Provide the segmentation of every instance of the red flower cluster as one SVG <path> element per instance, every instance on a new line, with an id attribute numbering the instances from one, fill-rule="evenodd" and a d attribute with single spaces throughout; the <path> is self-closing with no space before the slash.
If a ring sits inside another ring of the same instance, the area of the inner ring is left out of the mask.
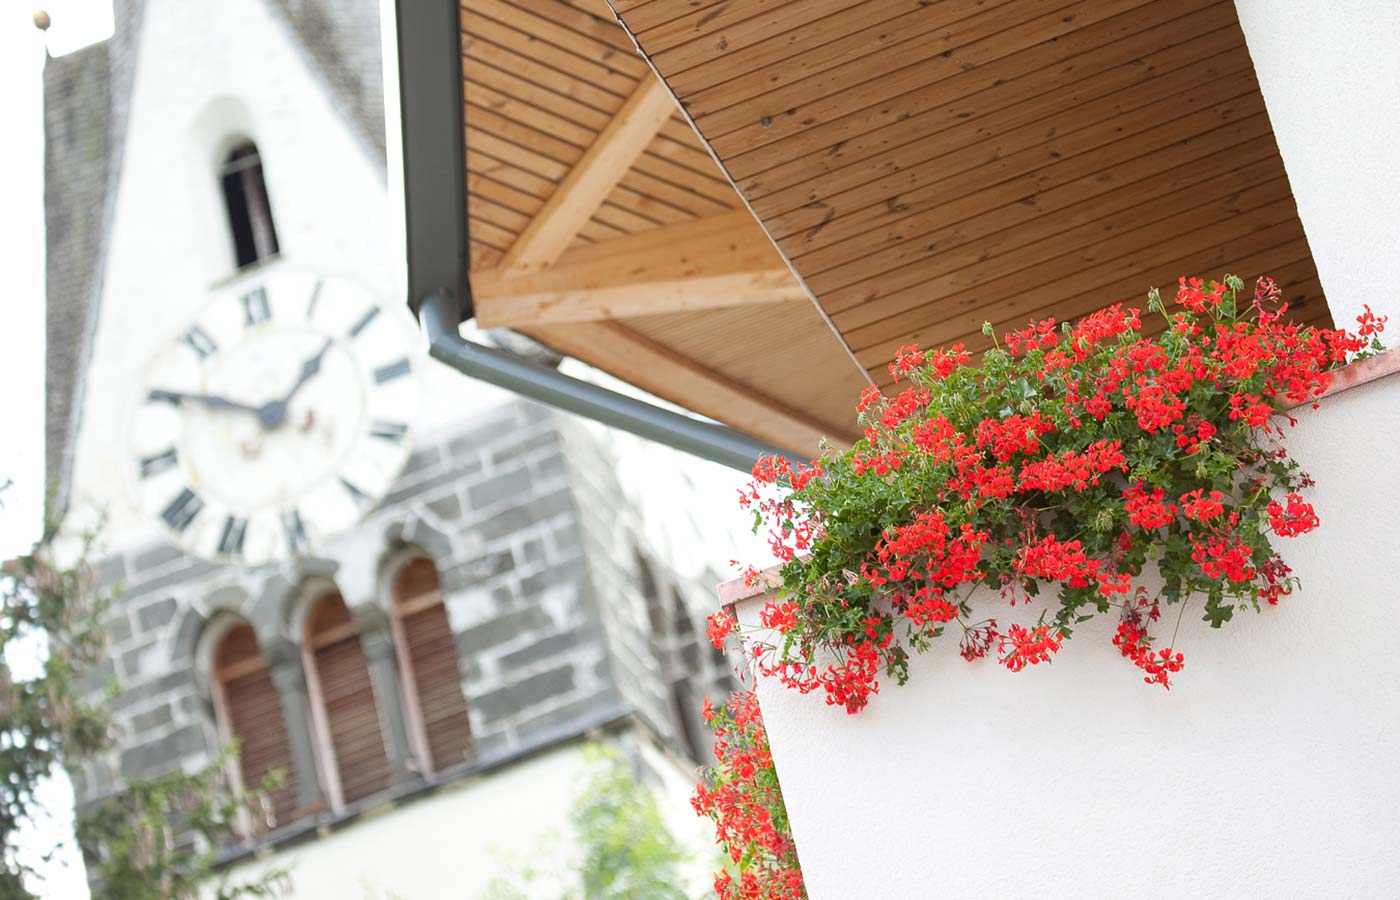
<path id="1" fill-rule="evenodd" d="M 1269 417 L 1273 414 L 1274 410 L 1270 404 L 1264 403 L 1258 395 L 1250 394 L 1235 394 L 1230 397 L 1229 403 L 1230 407 L 1229 417 L 1232 421 L 1242 419 L 1249 425 L 1253 427 L 1262 427 L 1267 424 Z"/>
<path id="2" fill-rule="evenodd" d="M 755 641 L 752 650 L 761 676 L 778 678 L 784 686 L 806 693 L 821 690 L 828 705 L 843 707 L 850 715 L 859 712 L 879 690 L 879 672 L 893 643 L 894 635 L 883 618 L 873 615 L 864 620 L 860 634 L 846 634 L 839 642 L 825 646 L 823 650 L 834 660 L 823 667 L 812 663 L 782 659 L 772 660 L 774 647 Z"/>
<path id="3" fill-rule="evenodd" d="M 785 634 L 797 627 L 797 605 L 791 601 L 768 602 L 760 612 L 760 623 L 763 627 L 774 629 Z"/>
<path id="4" fill-rule="evenodd" d="M 1084 317 L 1071 331 L 1070 341 L 1074 358 L 1080 361 L 1085 359 L 1094 345 L 1128 332 L 1135 332 L 1141 329 L 1140 309 L 1132 308 L 1124 311 L 1121 304 L 1114 304 L 1109 307 Z"/>
<path id="5" fill-rule="evenodd" d="M 1103 560 L 1089 557 L 1078 539 L 1062 542 L 1053 536 L 1046 536 L 1037 542 L 1026 546 L 1022 552 L 1020 572 L 1027 577 L 1064 583 L 1072 588 L 1088 587 L 1097 584 L 1098 591 L 1106 597 L 1129 592 L 1131 588 L 1131 575 L 1127 573 L 1115 573 L 1109 570 Z"/>
<path id="6" fill-rule="evenodd" d="M 1020 473 L 1020 491 L 1060 491 L 1068 489 L 1081 492 L 1100 483 L 1100 476 L 1115 469 L 1124 469 L 1126 461 L 1119 441 L 1096 441 L 1081 451 L 1070 451 L 1026 464 Z"/>
<path id="7" fill-rule="evenodd" d="M 1167 647 L 1154 653 L 1151 647 L 1151 639 L 1139 622 L 1125 619 L 1118 627 L 1112 643 L 1120 649 L 1122 656 L 1128 658 L 1145 673 L 1144 681 L 1149 684 L 1161 684 L 1164 688 L 1170 689 L 1170 676 L 1180 671 L 1184 663 L 1184 655 Z"/>
<path id="8" fill-rule="evenodd" d="M 1264 578 L 1265 584 L 1259 589 L 1259 597 L 1264 600 L 1270 605 L 1277 605 L 1281 597 L 1290 594 L 1292 589 L 1291 568 L 1284 563 L 1280 557 L 1275 556 L 1259 567 L 1259 573 Z"/>
<path id="9" fill-rule="evenodd" d="M 727 638 L 734 630 L 738 623 L 727 611 L 719 611 L 707 617 L 707 636 L 717 650 L 725 649 Z"/>
<path id="10" fill-rule="evenodd" d="M 1225 578 L 1234 582 L 1246 582 L 1254 580 L 1255 570 L 1250 566 L 1251 548 L 1241 537 L 1226 535 L 1211 535 L 1202 539 L 1192 538 L 1194 550 L 1191 558 L 1198 563 L 1202 571 L 1208 578 L 1215 579 Z"/>
<path id="11" fill-rule="evenodd" d="M 1060 649 L 1064 636 L 1046 625 L 1040 625 L 1030 630 L 1019 625 L 1013 625 L 1008 630 L 1001 643 L 1001 663 L 1013 672 L 1018 672 L 1027 666 L 1050 661 L 1051 655 Z"/>
<path id="12" fill-rule="evenodd" d="M 1032 455 L 1039 450 L 1040 436 L 1057 430 L 1053 420 L 1043 417 L 1038 411 L 1030 416 L 1012 415 L 1000 421 L 988 419 L 979 423 L 976 432 L 976 447 L 988 449 L 995 460 L 1006 463 L 1019 454 Z"/>
<path id="13" fill-rule="evenodd" d="M 1198 488 L 1181 496 L 1182 510 L 1186 517 L 1196 521 L 1205 522 L 1224 514 L 1225 508 L 1221 502 L 1225 495 L 1221 491 L 1211 490 L 1208 496 L 1203 496 L 1204 489 Z"/>
<path id="14" fill-rule="evenodd" d="M 697 814 L 711 819 L 715 823 L 716 839 L 737 872 L 723 870 L 715 875 L 714 887 L 719 900 L 806 900 L 807 895 L 791 834 L 771 750 L 755 694 L 751 691 L 732 694 L 727 705 L 717 711 L 707 699 L 703 713 L 714 734 L 715 762 L 690 799 Z"/>
<path id="15" fill-rule="evenodd" d="M 861 576 L 874 590 L 892 584 L 891 602 L 895 610 L 901 612 L 919 629 L 950 622 L 959 615 L 959 607 L 946 599 L 946 592 L 963 585 L 979 581 L 985 576 L 978 568 L 988 535 L 973 530 L 971 524 L 963 523 L 955 533 L 940 512 L 929 512 L 919 516 L 911 523 L 897 528 L 878 542 L 870 560 L 862 564 Z M 911 585 L 907 591 L 900 588 L 905 584 Z"/>
<path id="16" fill-rule="evenodd" d="M 1271 501 L 1266 508 L 1271 528 L 1278 536 L 1291 537 L 1306 533 L 1320 525 L 1320 520 L 1311 504 L 1304 502 L 1298 493 L 1289 493 L 1285 499 L 1286 506 L 1276 501 Z"/>
<path id="17" fill-rule="evenodd" d="M 1174 522 L 1179 508 L 1174 504 L 1165 502 L 1165 491 L 1160 488 L 1147 488 L 1140 480 L 1135 486 L 1121 493 L 1126 501 L 1125 508 L 1133 525 L 1149 530 L 1156 530 L 1167 526 Z"/>
<path id="18" fill-rule="evenodd" d="M 1227 292 L 1227 286 L 1213 281 L 1207 286 L 1202 278 L 1188 278 L 1183 276 L 1180 280 L 1176 302 L 1193 313 L 1200 314 L 1208 312 L 1213 313 L 1220 308 Z"/>
<path id="19" fill-rule="evenodd" d="M 739 492 L 739 504 L 742 509 L 754 509 L 760 518 L 780 523 L 768 533 L 771 551 L 780 559 L 789 560 L 810 549 L 820 534 L 818 521 L 801 515 L 791 495 L 800 492 L 813 480 L 826 474 L 821 461 L 813 461 L 810 466 L 796 464 L 782 456 L 762 456 L 756 462 L 752 470 L 753 481 Z M 784 490 L 790 492 L 786 497 L 777 493 Z"/>
<path id="20" fill-rule="evenodd" d="M 1114 608 L 1124 616 L 1114 644 L 1155 684 L 1167 685 L 1184 658 L 1172 649 L 1154 650 L 1148 632 L 1160 602 L 1193 604 L 1214 627 L 1225 623 L 1239 606 L 1276 604 L 1296 583 L 1269 541 L 1317 528 L 1317 514 L 1298 492 L 1312 485 L 1282 447 L 1281 411 L 1325 393 L 1333 370 L 1354 355 L 1376 352 L 1386 320 L 1367 309 L 1355 333 L 1290 324 L 1277 284 L 1262 280 L 1250 298 L 1238 280 L 1181 279 L 1172 311 L 1154 291 L 1145 312 L 1161 316 L 1165 334 L 1147 337 L 1143 310 L 1117 304 L 1062 327 L 1050 318 L 1005 335 L 1005 350 L 991 348 L 976 368 L 964 346 L 932 351 L 901 347 L 889 369 L 900 393 L 867 389 L 858 406 L 864 437 L 850 450 L 805 467 L 772 460 L 760 463 L 740 501 L 768 526 L 774 553 L 784 561 L 780 588 L 760 619 L 780 640 L 749 644 L 759 671 L 855 713 L 879 691 L 881 676 L 907 678 L 909 652 L 922 652 L 955 623 L 961 633 L 958 652 L 970 661 L 993 655 L 1014 672 L 1049 660 L 1075 624 Z M 980 585 L 994 585 L 1012 604 L 1049 602 L 1038 624 L 999 627 L 995 618 L 973 616 Z M 1134 600 L 1134 579 L 1159 571 L 1168 585 L 1159 601 Z M 732 625 L 723 621 L 710 629 L 721 642 Z"/>

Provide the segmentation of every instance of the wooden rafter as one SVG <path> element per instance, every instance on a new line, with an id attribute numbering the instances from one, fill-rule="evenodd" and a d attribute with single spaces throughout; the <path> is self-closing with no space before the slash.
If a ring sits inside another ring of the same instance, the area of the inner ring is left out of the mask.
<path id="1" fill-rule="evenodd" d="M 674 100 L 663 83 L 649 73 L 644 73 L 635 90 L 553 192 L 542 208 L 511 246 L 499 267 L 505 270 L 534 271 L 548 266 L 557 260 L 605 199 L 614 189 L 676 109 Z"/>
<path id="2" fill-rule="evenodd" d="M 476 318 L 481 327 L 513 327 L 601 320 L 759 304 L 807 300 L 805 292 L 746 209 L 732 213 L 645 232 L 570 250 L 544 270 L 517 272 L 496 270 L 473 273 L 472 286 Z"/>
<path id="3" fill-rule="evenodd" d="M 566 354 L 589 359 L 591 363 L 659 397 L 683 401 L 686 407 L 783 448 L 806 453 L 816 453 L 823 436 L 836 445 L 853 443 L 854 435 L 834 433 L 832 427 L 803 415 L 777 401 L 701 365 L 615 322 L 595 322 L 529 329 L 526 333 Z"/>
<path id="4" fill-rule="evenodd" d="M 847 442 L 853 435 L 848 408 L 868 380 L 850 360 L 786 261 L 751 214 L 740 211 L 741 199 L 646 62 L 639 58 L 606 0 L 481 0 L 461 6 L 471 284 L 478 326 L 513 327 L 653 394 L 791 450 L 813 454 L 822 433 Z M 767 336 L 776 334 L 816 370 L 796 378 L 770 379 L 762 371 Z"/>

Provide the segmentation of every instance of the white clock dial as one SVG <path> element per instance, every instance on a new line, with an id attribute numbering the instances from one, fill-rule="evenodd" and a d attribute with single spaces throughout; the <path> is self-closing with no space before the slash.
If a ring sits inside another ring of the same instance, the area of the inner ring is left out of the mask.
<path id="1" fill-rule="evenodd" d="M 275 272 L 228 287 L 159 351 L 146 368 L 129 439 L 134 489 L 141 504 L 185 551 L 199 556 L 254 565 L 303 554 L 353 525 L 379 501 L 399 471 L 410 449 L 410 427 L 418 408 L 418 354 L 411 319 L 405 311 L 382 307 L 365 291 L 348 283 Z"/>

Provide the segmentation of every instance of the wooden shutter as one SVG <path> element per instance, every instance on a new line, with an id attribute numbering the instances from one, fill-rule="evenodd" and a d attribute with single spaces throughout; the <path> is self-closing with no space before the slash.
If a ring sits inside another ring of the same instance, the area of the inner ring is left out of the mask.
<path id="1" fill-rule="evenodd" d="M 275 769 L 283 772 L 282 784 L 268 794 L 274 827 L 287 824 L 296 817 L 297 784 L 280 696 L 275 686 L 265 659 L 260 652 L 252 628 L 246 624 L 234 627 L 220 643 L 216 659 L 215 675 L 219 685 L 224 721 L 233 738 L 240 741 L 238 766 L 244 790 L 254 790 Z"/>
<path id="2" fill-rule="evenodd" d="M 395 608 L 408 698 L 415 710 L 432 771 L 438 771 L 464 761 L 471 755 L 471 738 L 467 706 L 463 695 L 455 642 L 443 603 L 436 567 L 427 558 L 406 563 L 395 582 Z"/>
<path id="3" fill-rule="evenodd" d="M 323 599 L 311 618 L 309 635 L 321 703 L 344 802 L 351 803 L 389 787 L 391 774 L 368 666 L 359 638 L 342 599 L 334 594 Z"/>

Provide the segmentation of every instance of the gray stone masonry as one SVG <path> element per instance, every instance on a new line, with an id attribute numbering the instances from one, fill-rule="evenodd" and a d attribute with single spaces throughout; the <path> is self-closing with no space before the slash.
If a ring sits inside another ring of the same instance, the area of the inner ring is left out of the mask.
<path id="1" fill-rule="evenodd" d="M 618 467 L 605 444 L 597 439 L 596 425 L 572 419 L 562 430 L 581 527 L 555 538 L 559 541 L 581 539 L 589 570 L 589 585 L 594 594 L 611 653 L 612 677 L 628 706 L 666 743 L 697 762 L 711 758 L 709 733 L 696 725 L 701 704 L 706 697 L 721 703 L 736 684 L 733 674 L 736 660 L 714 650 L 705 636 L 704 617 L 715 610 L 714 585 L 723 579 L 716 575 L 698 580 L 680 578 L 663 566 L 660 553 L 651 549 L 639 511 L 631 506 L 618 479 Z"/>
<path id="2" fill-rule="evenodd" d="M 307 702 L 301 670 L 299 584 L 311 574 L 331 577 L 360 621 L 385 623 L 391 574 L 367 570 L 366 556 L 390 559 L 410 545 L 428 554 L 439 568 L 479 762 L 505 757 L 546 736 L 571 737 L 624 712 L 592 593 L 570 480 L 554 413 L 524 401 L 511 403 L 455 433 L 420 442 L 385 501 L 350 537 L 325 551 L 323 560 L 248 571 L 214 566 L 162 545 L 145 547 L 96 561 L 100 581 L 120 590 L 109 616 L 111 665 L 87 680 L 95 692 L 114 679 L 118 690 L 110 705 L 121 734 L 119 751 L 108 765 L 90 765 L 76 775 L 80 809 L 118 788 L 122 778 L 193 768 L 214 757 L 220 744 L 207 672 L 206 624 L 236 614 L 252 624 L 277 673 L 305 805 L 321 807 L 318 775 L 305 747 L 315 733 L 305 724 Z M 382 625 L 365 624 L 366 649 L 377 695 L 394 699 L 381 707 L 387 750 L 403 778 L 415 777 L 406 765 L 405 715 L 398 710 L 398 675 L 404 665 Z"/>

